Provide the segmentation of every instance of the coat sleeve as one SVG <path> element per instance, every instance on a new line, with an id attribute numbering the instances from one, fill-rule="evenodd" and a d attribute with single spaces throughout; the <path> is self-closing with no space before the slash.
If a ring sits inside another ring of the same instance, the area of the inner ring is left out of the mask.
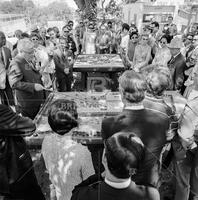
<path id="1" fill-rule="evenodd" d="M 27 136 L 33 134 L 34 130 L 35 132 L 36 127 L 32 120 L 26 117 L 22 117 L 13 112 L 11 108 L 5 105 L 0 105 L 0 114 L 1 112 L 0 119 L 0 136 L 19 136 L 19 135 L 23 136 Z"/>
<path id="2" fill-rule="evenodd" d="M 14 89 L 20 90 L 32 93 L 34 93 L 34 85 L 36 84 L 22 81 L 23 79 L 23 74 L 20 69 L 18 65 L 16 64 L 18 63 L 13 63 L 10 65 L 10 69 L 8 73 L 8 77 L 11 88 Z"/>
<path id="3" fill-rule="evenodd" d="M 58 55 L 54 55 L 54 59 L 55 67 L 56 68 L 62 72 L 64 73 L 65 65 L 64 65 L 61 63 L 59 58 Z"/>

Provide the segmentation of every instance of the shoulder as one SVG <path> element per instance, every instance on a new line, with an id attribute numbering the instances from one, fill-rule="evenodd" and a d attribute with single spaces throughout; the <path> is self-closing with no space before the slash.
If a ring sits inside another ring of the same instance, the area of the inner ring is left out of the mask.
<path id="1" fill-rule="evenodd" d="M 130 188 L 137 197 L 139 197 L 139 199 L 155 200 L 160 200 L 160 196 L 158 190 L 156 188 L 152 187 L 145 186 L 135 185 L 135 187 L 132 183 L 131 185 L 131 188 Z"/>
<path id="2" fill-rule="evenodd" d="M 100 184 L 100 182 L 99 182 L 83 187 L 76 188 L 73 192 L 73 194 L 71 200 L 90 200 L 97 199 L 98 189 L 98 188 Z"/>

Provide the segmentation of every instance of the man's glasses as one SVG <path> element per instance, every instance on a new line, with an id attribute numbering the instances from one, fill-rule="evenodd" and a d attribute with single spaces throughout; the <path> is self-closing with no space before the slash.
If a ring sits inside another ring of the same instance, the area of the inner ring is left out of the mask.
<path id="1" fill-rule="evenodd" d="M 147 41 L 148 41 L 148 38 L 142 38 L 142 40 Z"/>
<path id="2" fill-rule="evenodd" d="M 138 37 L 132 37 L 132 39 L 138 39 Z"/>

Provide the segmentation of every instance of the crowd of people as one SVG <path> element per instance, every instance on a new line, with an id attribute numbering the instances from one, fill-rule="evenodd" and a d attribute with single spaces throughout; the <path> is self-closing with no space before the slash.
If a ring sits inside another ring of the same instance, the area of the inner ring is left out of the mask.
<path id="1" fill-rule="evenodd" d="M 68 92 L 73 90 L 72 85 L 75 78 L 72 70 L 76 57 L 80 54 L 120 54 L 126 70 L 119 76 L 119 90 L 124 106 L 123 111 L 117 116 L 102 119 L 101 132 L 103 144 L 94 146 L 94 150 L 83 145 L 71 139 L 72 129 L 78 127 L 78 116 L 76 102 L 63 99 L 58 99 L 50 105 L 48 116 L 48 122 L 53 132 L 45 137 L 42 146 L 42 154 L 54 192 L 54 197 L 59 200 L 92 200 L 137 199 L 160 200 L 159 188 L 162 167 L 168 168 L 171 160 L 173 162 L 176 180 L 174 200 L 198 200 L 198 159 L 196 127 L 198 123 L 198 112 L 197 108 L 198 94 L 198 27 L 195 23 L 192 27 L 186 29 L 182 35 L 177 32 L 177 25 L 173 23 L 173 17 L 169 15 L 168 22 L 161 29 L 158 22 L 154 21 L 140 30 L 133 24 L 116 24 L 112 21 L 99 24 L 94 21 L 81 21 L 74 29 L 74 22 L 70 21 L 60 30 L 56 27 L 33 27 L 30 34 L 18 30 L 14 33 L 19 40 L 13 46 L 7 41 L 4 33 L 0 32 L 0 180 L 0 198 L 7 199 L 41 200 L 45 198 L 37 181 L 30 154 L 22 137 L 32 134 L 36 128 L 33 121 L 50 91 Z M 180 94 L 182 111 L 177 112 L 176 105 L 168 106 L 164 100 L 164 93 L 168 90 L 174 91 Z M 92 131 L 88 125 L 85 131 Z M 94 151 L 99 152 L 97 160 Z"/>

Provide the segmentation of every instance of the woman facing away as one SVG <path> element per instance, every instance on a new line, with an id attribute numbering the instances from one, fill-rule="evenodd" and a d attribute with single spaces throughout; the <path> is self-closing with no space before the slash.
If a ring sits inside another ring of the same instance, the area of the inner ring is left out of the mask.
<path id="1" fill-rule="evenodd" d="M 84 146 L 71 139 L 71 129 L 78 127 L 77 116 L 77 107 L 75 102 L 63 99 L 59 99 L 52 103 L 50 107 L 48 118 L 48 122 L 53 132 L 53 133 L 45 137 L 42 146 L 42 153 L 45 163 L 47 169 L 49 173 L 49 177 L 54 187 L 57 200 L 70 200 L 74 186 L 78 184 L 90 176 L 94 174 L 94 170 L 92 162 L 91 155 L 86 146 Z"/>

